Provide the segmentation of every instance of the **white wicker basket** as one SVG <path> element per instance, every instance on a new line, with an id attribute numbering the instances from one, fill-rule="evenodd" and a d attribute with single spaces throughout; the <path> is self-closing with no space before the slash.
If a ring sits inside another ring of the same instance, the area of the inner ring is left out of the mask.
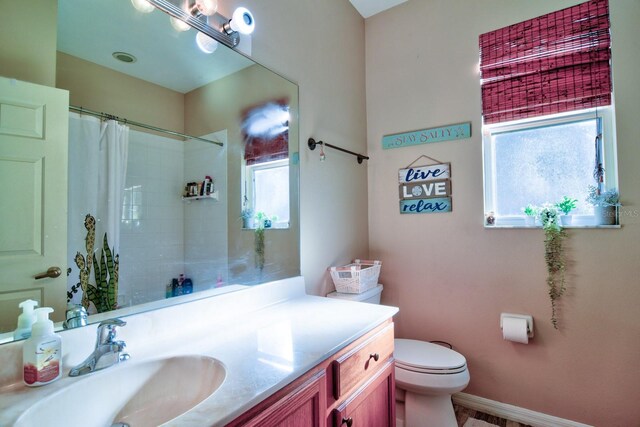
<path id="1" fill-rule="evenodd" d="M 357 294 L 364 292 L 376 286 L 380 272 L 381 266 L 381 261 L 370 261 L 357 259 L 351 264 L 340 267 L 330 267 L 330 273 L 337 292 Z"/>

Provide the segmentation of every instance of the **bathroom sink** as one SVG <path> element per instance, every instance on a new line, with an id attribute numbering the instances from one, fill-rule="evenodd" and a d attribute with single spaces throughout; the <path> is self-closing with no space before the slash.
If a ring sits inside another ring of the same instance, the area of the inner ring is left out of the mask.
<path id="1" fill-rule="evenodd" d="M 222 384 L 226 376 L 225 366 L 216 359 L 203 356 L 181 356 L 138 363 L 131 362 L 81 377 L 75 382 L 36 403 L 20 416 L 15 425 L 16 427 L 39 426 L 64 426 L 77 427 L 124 425 L 134 427 L 157 426 L 173 419 L 190 410 L 215 392 Z"/>

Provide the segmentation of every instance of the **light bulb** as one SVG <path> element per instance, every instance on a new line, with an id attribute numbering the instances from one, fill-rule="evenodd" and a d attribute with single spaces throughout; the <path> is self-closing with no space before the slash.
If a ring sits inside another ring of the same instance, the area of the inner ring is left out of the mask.
<path id="1" fill-rule="evenodd" d="M 150 3 L 146 0 L 131 0 L 131 2 L 135 9 L 143 13 L 148 13 L 152 12 L 155 8 L 155 6 Z"/>
<path id="2" fill-rule="evenodd" d="M 196 0 L 196 1 L 192 9 L 192 15 L 194 12 L 199 13 L 206 16 L 211 16 L 215 14 L 218 8 L 218 4 L 217 0 Z"/>
<path id="3" fill-rule="evenodd" d="M 170 22 L 172 27 L 177 31 L 184 32 L 184 31 L 188 31 L 191 27 L 185 22 L 179 19 L 174 17 L 170 17 Z"/>
<path id="4" fill-rule="evenodd" d="M 255 27 L 255 21 L 251 12 L 247 9 L 243 7 L 238 7 L 233 13 L 231 20 L 229 23 L 231 30 L 239 32 L 242 34 L 250 34 L 254 31 Z"/>
<path id="5" fill-rule="evenodd" d="M 196 43 L 200 49 L 205 53 L 209 54 L 214 53 L 218 46 L 218 42 L 204 33 L 199 32 L 196 36 Z"/>

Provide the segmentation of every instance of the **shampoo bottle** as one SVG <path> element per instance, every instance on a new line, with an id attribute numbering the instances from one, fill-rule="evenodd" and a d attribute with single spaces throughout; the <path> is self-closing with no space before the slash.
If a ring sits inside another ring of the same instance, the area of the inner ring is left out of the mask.
<path id="1" fill-rule="evenodd" d="M 18 316 L 17 327 L 13 334 L 15 340 L 30 338 L 32 326 L 36 319 L 34 312 L 34 307 L 38 305 L 38 301 L 30 300 L 31 299 L 23 301 L 18 305 L 24 311 Z"/>
<path id="2" fill-rule="evenodd" d="M 47 317 L 54 309 L 47 307 L 35 309 L 36 321 L 32 327 L 31 337 L 24 342 L 23 349 L 23 377 L 24 383 L 28 386 L 39 386 L 47 384 L 60 378 L 62 374 L 61 363 L 62 350 L 61 347 L 61 337 L 54 333 L 54 326 L 52 321 Z"/>

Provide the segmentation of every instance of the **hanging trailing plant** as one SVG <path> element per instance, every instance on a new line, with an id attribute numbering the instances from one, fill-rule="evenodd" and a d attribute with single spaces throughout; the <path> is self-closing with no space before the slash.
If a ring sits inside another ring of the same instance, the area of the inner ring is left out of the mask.
<path id="1" fill-rule="evenodd" d="M 567 235 L 559 223 L 559 215 L 556 207 L 552 205 L 546 204 L 541 207 L 539 214 L 539 218 L 542 224 L 545 235 L 545 260 L 547 267 L 547 282 L 552 311 L 551 321 L 555 329 L 558 329 L 557 308 L 557 301 L 564 293 L 566 288 L 565 277 L 565 257 L 563 244 L 563 240 Z"/>
<path id="2" fill-rule="evenodd" d="M 262 212 L 257 212 L 255 216 L 255 263 L 257 268 L 261 270 L 264 268 L 265 260 L 265 238 L 264 234 L 265 230 L 265 221 L 268 217 Z"/>

